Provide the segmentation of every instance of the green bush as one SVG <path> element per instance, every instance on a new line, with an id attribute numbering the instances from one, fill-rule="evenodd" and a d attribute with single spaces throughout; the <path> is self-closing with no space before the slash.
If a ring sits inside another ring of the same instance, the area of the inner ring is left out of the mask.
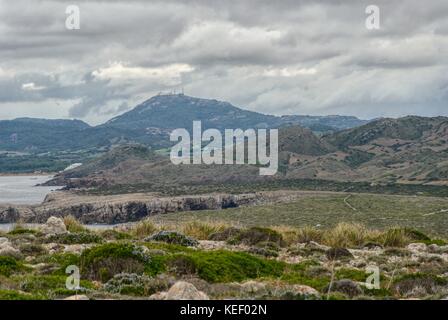
<path id="1" fill-rule="evenodd" d="M 122 274 L 117 274 L 105 284 L 104 289 L 105 291 L 118 294 L 136 296 L 147 296 L 157 292 L 163 291 L 168 289 L 173 283 L 172 279 L 162 275 L 154 278 L 143 275 L 120 273 Z"/>
<path id="2" fill-rule="evenodd" d="M 130 234 L 123 232 L 111 229 L 109 229 L 102 232 L 101 231 L 101 235 L 104 239 L 109 240 L 124 240 L 131 239 L 132 237 Z"/>
<path id="3" fill-rule="evenodd" d="M 437 291 L 437 287 L 440 286 L 446 287 L 448 284 L 448 280 L 444 278 L 432 274 L 418 273 L 412 274 L 407 274 L 400 277 L 394 280 L 393 287 L 397 294 L 401 295 L 405 295 L 412 291 L 415 287 L 423 288 L 427 294 L 433 294 Z"/>
<path id="4" fill-rule="evenodd" d="M 229 240 L 229 243 L 234 244 L 240 244 L 240 243 L 248 245 L 255 245 L 261 242 L 269 242 L 274 243 L 280 246 L 284 244 L 283 239 L 281 234 L 271 229 L 262 227 L 253 227 L 245 230 L 241 230 L 236 236 Z"/>
<path id="5" fill-rule="evenodd" d="M 95 234 L 86 232 L 82 232 L 78 233 L 69 233 L 57 234 L 50 236 L 47 240 L 47 242 L 53 242 L 61 244 L 80 244 L 95 243 L 99 243 L 103 242 L 103 239 L 99 236 Z"/>
<path id="6" fill-rule="evenodd" d="M 144 239 L 144 241 L 150 242 L 151 241 L 156 241 L 165 242 L 171 244 L 175 244 L 185 246 L 196 246 L 199 244 L 197 240 L 174 231 L 161 231 L 151 236 Z"/>
<path id="7" fill-rule="evenodd" d="M 248 279 L 253 279 L 263 277 L 278 277 L 282 274 L 285 264 L 281 262 L 261 258 L 242 252 L 234 252 L 221 250 L 207 252 L 199 251 L 188 253 L 185 259 L 191 263 L 190 267 L 194 269 L 199 277 L 209 282 L 239 282 Z M 176 255 L 169 258 L 169 260 L 178 260 L 181 255 Z"/>
<path id="8" fill-rule="evenodd" d="M 37 295 L 28 294 L 12 290 L 0 290 L 0 300 L 41 300 L 45 298 L 43 296 Z"/>
<path id="9" fill-rule="evenodd" d="M 19 226 L 8 232 L 9 235 L 13 235 L 30 234 L 37 234 L 38 232 L 37 230 L 27 229 Z"/>
<path id="10" fill-rule="evenodd" d="M 23 265 L 15 259 L 11 257 L 7 256 L 0 256 L 0 275 L 9 276 L 14 273 L 19 272 L 25 269 Z"/>
<path id="11" fill-rule="evenodd" d="M 42 245 L 38 244 L 29 243 L 27 244 L 22 244 L 20 247 L 20 251 L 22 254 L 29 255 L 38 255 L 45 254 L 47 251 Z"/>
<path id="12" fill-rule="evenodd" d="M 80 258 L 78 255 L 71 253 L 56 253 L 56 254 L 45 256 L 41 256 L 37 258 L 36 262 L 39 263 L 44 263 L 54 265 L 58 267 L 56 271 L 53 272 L 54 275 L 66 275 L 65 271 L 68 266 L 73 265 L 79 266 L 80 264 Z"/>
<path id="13" fill-rule="evenodd" d="M 108 280 L 118 273 L 143 273 L 146 264 L 150 262 L 150 256 L 143 252 L 143 248 L 129 243 L 108 243 L 85 250 L 81 255 L 80 259 L 81 273 L 89 279 L 100 280 L 104 282 Z"/>
<path id="14" fill-rule="evenodd" d="M 66 280 L 68 275 L 30 275 L 20 279 L 20 289 L 26 292 L 29 292 L 35 294 L 43 295 L 50 298 L 57 296 L 71 295 L 74 294 L 74 290 L 68 290 L 66 287 Z M 80 289 L 76 292 L 84 291 L 93 287 L 91 283 L 85 280 L 80 280 Z"/>

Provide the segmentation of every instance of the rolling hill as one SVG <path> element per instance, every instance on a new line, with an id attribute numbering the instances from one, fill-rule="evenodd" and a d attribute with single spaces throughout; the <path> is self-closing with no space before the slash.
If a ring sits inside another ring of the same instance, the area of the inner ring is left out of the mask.
<path id="1" fill-rule="evenodd" d="M 0 121 L 0 151 L 15 151 L 33 153 L 61 151 L 73 151 L 94 148 L 107 148 L 122 143 L 140 143 L 155 149 L 169 146 L 169 133 L 176 128 L 191 128 L 193 120 L 201 120 L 204 128 L 215 128 L 219 129 L 230 128 L 275 128 L 290 125 L 299 125 L 310 128 L 316 132 L 332 132 L 366 123 L 354 117 L 332 116 L 324 117 L 300 116 L 288 116 L 280 117 L 244 110 L 236 107 L 227 102 L 190 97 L 182 94 L 175 95 L 161 95 L 150 98 L 129 111 L 112 119 L 101 125 L 93 127 L 79 120 L 55 120 L 24 118 L 4 121 Z"/>
<path id="2" fill-rule="evenodd" d="M 176 166 L 172 164 L 166 154 L 142 151 L 144 147 L 136 145 L 122 146 L 83 166 L 59 175 L 56 180 L 60 183 L 69 181 L 74 187 L 85 186 L 99 186 L 103 187 L 130 186 L 161 190 L 175 186 L 222 184 L 229 183 L 237 184 L 248 183 L 254 185 L 268 181 L 278 183 L 278 181 L 303 180 L 349 182 L 367 182 L 373 185 L 413 184 L 418 185 L 448 185 L 448 118 L 405 117 L 398 119 L 381 119 L 357 128 L 347 130 L 321 137 L 317 136 L 308 129 L 295 126 L 280 128 L 279 135 L 279 172 L 274 177 L 259 177 L 257 166 L 245 165 L 182 165 Z"/>

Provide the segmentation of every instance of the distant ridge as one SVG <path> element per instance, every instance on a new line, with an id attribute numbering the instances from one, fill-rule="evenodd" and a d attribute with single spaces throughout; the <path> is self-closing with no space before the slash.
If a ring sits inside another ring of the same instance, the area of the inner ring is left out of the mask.
<path id="1" fill-rule="evenodd" d="M 228 128 L 275 128 L 299 125 L 319 134 L 329 133 L 359 126 L 369 122 L 350 116 L 302 116 L 298 115 L 280 116 L 267 115 L 238 108 L 227 102 L 210 99 L 197 98 L 189 96 L 182 94 L 157 95 L 141 103 L 131 110 L 113 118 L 102 125 L 93 127 L 80 120 L 60 120 L 25 118 L 0 121 L 0 151 L 17 151 L 34 152 L 63 151 L 68 150 L 73 151 L 92 148 L 108 148 L 114 145 L 131 142 L 143 144 L 155 149 L 169 146 L 168 135 L 173 128 L 191 128 L 193 120 L 201 120 L 204 129 L 209 128 L 223 129 Z"/>

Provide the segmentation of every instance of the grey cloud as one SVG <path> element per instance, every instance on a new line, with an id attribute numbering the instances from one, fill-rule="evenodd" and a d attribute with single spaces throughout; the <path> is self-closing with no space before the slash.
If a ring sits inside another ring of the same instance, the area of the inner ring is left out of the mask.
<path id="1" fill-rule="evenodd" d="M 13 4 L 6 0 L 0 0 L 0 108 L 7 103 L 40 104 L 49 99 L 71 101 L 73 105 L 67 116 L 88 119 L 98 115 L 114 115 L 129 109 L 134 101 L 144 99 L 158 92 L 184 87 L 187 94 L 226 100 L 252 110 L 278 114 L 350 114 L 367 117 L 413 113 L 426 115 L 439 114 L 448 115 L 446 85 L 448 46 L 448 3 L 444 0 L 425 2 L 415 0 L 399 1 L 377 0 L 373 2 L 381 8 L 381 30 L 369 31 L 364 26 L 366 15 L 364 11 L 370 0 L 286 0 L 282 1 L 254 0 L 239 1 L 179 0 L 131 1 L 43 0 L 35 1 L 15 0 Z M 131 69 L 129 74 L 180 64 L 191 66 L 191 71 L 181 73 L 175 81 L 167 81 L 163 72 L 159 77 L 145 77 L 100 79 L 93 76 L 95 72 L 118 62 Z M 65 6 L 76 3 L 81 8 L 81 30 L 65 30 Z"/>

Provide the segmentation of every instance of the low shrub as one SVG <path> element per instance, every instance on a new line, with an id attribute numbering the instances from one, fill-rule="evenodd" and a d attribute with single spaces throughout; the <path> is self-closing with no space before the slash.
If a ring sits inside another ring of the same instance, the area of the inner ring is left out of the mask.
<path id="1" fill-rule="evenodd" d="M 129 243 L 108 243 L 85 250 L 81 255 L 80 260 L 81 273 L 89 279 L 96 280 L 100 280 L 104 282 L 108 280 L 118 273 L 143 273 L 146 264 L 150 262 L 150 257 L 144 252 L 143 248 Z"/>
<path id="2" fill-rule="evenodd" d="M 177 232 L 173 231 L 161 231 L 155 234 L 154 234 L 149 237 L 148 237 L 143 240 L 148 242 L 153 241 L 158 241 L 167 243 L 171 244 L 175 244 L 185 246 L 196 246 L 199 244 L 197 240 L 194 239 Z"/>
<path id="3" fill-rule="evenodd" d="M 67 275 L 30 275 L 20 279 L 20 288 L 22 291 L 43 295 L 49 298 L 61 295 L 71 295 L 75 292 L 66 288 Z M 76 290 L 78 292 L 93 288 L 93 286 L 90 282 L 85 280 L 80 280 L 80 289 Z"/>
<path id="4" fill-rule="evenodd" d="M 158 229 L 156 225 L 152 222 L 148 220 L 143 220 L 134 225 L 130 230 L 130 234 L 140 239 L 151 235 L 158 231 Z"/>
<path id="5" fill-rule="evenodd" d="M 19 225 L 18 225 L 14 227 L 15 228 L 7 233 L 10 235 L 14 235 L 31 234 L 38 234 L 39 232 L 39 231 L 31 229 L 28 229 Z"/>
<path id="6" fill-rule="evenodd" d="M 21 253 L 27 255 L 34 255 L 32 256 L 45 254 L 48 252 L 47 251 L 41 244 L 31 243 L 26 243 L 28 244 L 24 244 L 20 245 L 20 249 L 19 247 Z"/>
<path id="7" fill-rule="evenodd" d="M 235 244 L 255 245 L 261 242 L 272 242 L 278 244 L 279 246 L 284 245 L 284 242 L 281 234 L 271 229 L 262 227 L 253 227 L 248 229 L 242 230 L 234 237 L 228 243 Z"/>
<path id="8" fill-rule="evenodd" d="M 40 300 L 44 299 L 44 297 L 39 295 L 34 295 L 21 292 L 13 290 L 0 290 L 0 300 Z"/>
<path id="9" fill-rule="evenodd" d="M 229 226 L 223 223 L 204 222 L 196 221 L 192 221 L 182 225 L 181 230 L 185 235 L 201 240 L 205 240 L 209 239 L 210 235 L 222 232 Z"/>
<path id="10" fill-rule="evenodd" d="M 331 248 L 326 251 L 326 255 L 329 260 L 343 260 L 353 258 L 353 256 L 348 249 L 340 247 L 336 247 L 338 248 Z"/>
<path id="11" fill-rule="evenodd" d="M 238 235 L 241 231 L 242 230 L 234 227 L 228 227 L 230 228 L 225 228 L 224 230 L 209 234 L 208 240 L 217 241 L 227 241 L 233 238 Z"/>
<path id="12" fill-rule="evenodd" d="M 402 247 L 410 243 L 410 239 L 408 234 L 406 230 L 402 228 L 392 228 L 383 233 L 379 238 L 381 243 L 386 247 Z"/>
<path id="13" fill-rule="evenodd" d="M 26 269 L 21 263 L 14 258 L 7 256 L 0 256 L 0 275 L 3 275 L 8 277 L 14 273 L 22 271 Z"/>
<path id="14" fill-rule="evenodd" d="M 325 232 L 323 238 L 323 243 L 332 247 L 346 248 L 349 247 L 361 246 L 363 244 L 368 240 L 370 236 L 369 232 L 366 227 L 360 224 L 352 223 L 339 223 L 333 228 Z"/>
<path id="15" fill-rule="evenodd" d="M 152 278 L 145 275 L 131 274 L 125 273 L 117 274 L 105 284 L 104 289 L 107 292 L 125 295 L 138 296 L 147 296 L 157 292 L 163 291 L 168 289 L 174 282 L 172 279 L 165 276 L 159 276 Z"/>
<path id="16" fill-rule="evenodd" d="M 151 264 L 155 262 L 159 264 L 160 272 L 166 270 L 168 266 L 175 269 L 177 274 L 182 273 L 195 274 L 204 280 L 214 283 L 223 282 L 240 282 L 249 279 L 253 279 L 263 277 L 281 277 L 285 264 L 281 262 L 266 259 L 242 252 L 234 252 L 223 250 L 217 250 L 215 251 L 192 251 L 188 253 L 177 254 L 169 256 L 158 257 L 158 259 L 154 259 Z M 163 265 L 160 269 L 160 264 Z"/>
<path id="17" fill-rule="evenodd" d="M 423 296 L 429 294 L 433 294 L 437 292 L 437 287 L 441 286 L 446 287 L 448 283 L 447 279 L 430 274 L 420 273 L 415 273 L 413 274 L 407 274 L 399 277 L 394 280 L 393 284 L 393 288 L 398 295 L 405 296 L 416 296 L 414 295 Z"/>
<path id="18" fill-rule="evenodd" d="M 52 242 L 60 244 L 82 244 L 95 243 L 99 243 L 103 242 L 103 241 L 102 237 L 96 234 L 85 232 L 82 232 L 78 233 L 71 233 L 55 234 L 50 236 L 46 241 L 51 243 Z"/>
<path id="19" fill-rule="evenodd" d="M 68 231 L 73 233 L 86 232 L 87 230 L 74 216 L 70 215 L 63 217 L 63 219 L 64 223 Z"/>
<path id="20" fill-rule="evenodd" d="M 108 240 L 125 240 L 130 239 L 132 238 L 131 234 L 125 232 L 119 231 L 112 229 L 107 229 L 109 230 L 102 231 L 100 234 L 103 239 Z"/>

